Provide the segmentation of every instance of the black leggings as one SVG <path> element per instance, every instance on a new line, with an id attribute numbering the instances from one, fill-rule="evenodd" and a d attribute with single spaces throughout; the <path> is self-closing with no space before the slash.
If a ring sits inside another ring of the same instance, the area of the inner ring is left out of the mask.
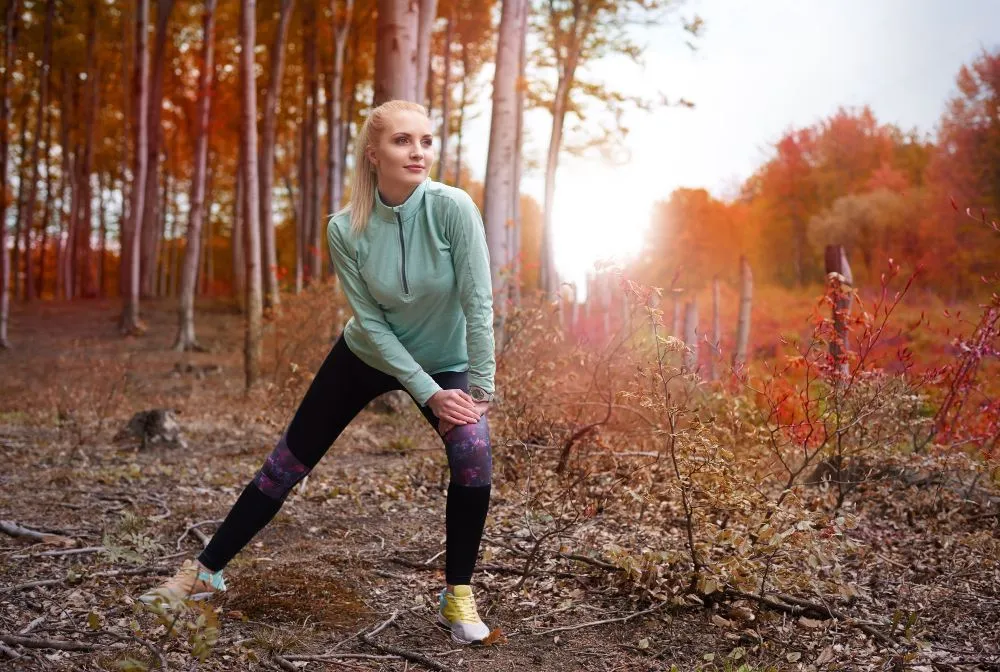
<path id="1" fill-rule="evenodd" d="M 211 571 L 220 571 L 275 516 L 291 488 L 311 471 L 351 420 L 374 398 L 388 391 L 404 389 L 396 379 L 364 363 L 348 348 L 342 334 L 317 373 L 286 431 L 253 479 L 246 487 L 198 560 Z M 446 503 L 446 580 L 448 584 L 468 584 L 471 580 L 489 504 L 492 463 L 488 424 L 485 414 L 478 423 L 455 426 L 443 436 L 451 474 Z M 431 376 L 444 389 L 468 389 L 467 373 L 447 371 Z M 439 421 L 428 406 L 419 409 L 437 432 Z"/>

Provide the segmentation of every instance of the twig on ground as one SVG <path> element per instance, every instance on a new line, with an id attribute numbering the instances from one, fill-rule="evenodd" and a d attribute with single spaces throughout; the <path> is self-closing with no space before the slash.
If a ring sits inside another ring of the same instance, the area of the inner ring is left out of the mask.
<path id="1" fill-rule="evenodd" d="M 18 633 L 20 635 L 25 635 L 29 633 L 39 625 L 45 620 L 45 615 L 37 617 L 33 620 Z"/>
<path id="2" fill-rule="evenodd" d="M 395 621 L 398 616 L 398 611 L 394 610 L 390 618 L 385 621 L 376 628 L 370 632 L 365 635 L 369 637 L 373 636 L 382 630 Z"/>
<path id="3" fill-rule="evenodd" d="M 21 554 L 10 556 L 15 559 L 24 559 L 42 557 L 51 557 L 86 554 L 104 551 L 105 546 L 97 546 L 93 547 L 89 547 L 60 550 L 47 551 L 31 554 Z"/>
<path id="4" fill-rule="evenodd" d="M 197 522 L 189 526 L 177 540 L 176 545 L 177 550 L 180 551 L 183 540 L 194 530 L 201 527 L 202 525 L 213 524 L 221 524 L 223 520 L 207 520 L 203 521 Z"/>
<path id="5" fill-rule="evenodd" d="M 66 546 L 76 545 L 76 541 L 70 538 L 59 535 L 37 531 L 32 529 L 21 526 L 9 520 L 0 520 L 0 530 L 10 536 L 33 539 L 40 542 L 58 544 Z"/>
<path id="6" fill-rule="evenodd" d="M 761 596 L 731 589 L 727 589 L 726 594 L 752 600 L 770 609 L 794 616 L 798 616 L 810 613 L 824 619 L 834 619 L 857 627 L 867 634 L 885 644 L 894 644 L 893 640 L 878 630 L 874 625 L 862 622 L 827 606 L 792 596 L 780 594 L 774 596 L 785 601 L 778 601 L 768 596 Z M 795 604 L 787 604 L 791 601 Z"/>
<path id="7" fill-rule="evenodd" d="M 298 672 L 298 668 L 295 667 L 291 662 L 280 655 L 276 654 L 272 654 L 272 659 L 279 667 L 290 672 Z"/>
<path id="8" fill-rule="evenodd" d="M 548 634 L 554 632 L 573 630 L 592 626 L 618 622 L 624 622 L 637 617 L 654 612 L 669 604 L 669 602 L 664 601 L 650 608 L 626 616 L 610 619 L 606 619 L 573 625 L 568 626 L 564 626 L 537 631 L 530 633 L 537 635 Z"/>
<path id="9" fill-rule="evenodd" d="M 411 661 L 419 663 L 431 669 L 441 672 L 452 672 L 450 668 L 424 655 L 404 650 L 397 647 L 381 643 L 368 637 L 368 635 L 362 634 L 359 638 L 369 645 L 384 652 L 394 654 Z"/>
<path id="10" fill-rule="evenodd" d="M 163 498 L 155 495 L 149 494 L 145 498 L 161 507 L 165 513 L 149 516 L 150 520 L 163 520 L 170 517 L 173 513 Z"/>
<path id="11" fill-rule="evenodd" d="M 311 655 L 288 655 L 284 658 L 289 661 L 333 662 L 337 659 L 357 659 L 380 660 L 396 660 L 401 656 L 389 654 L 384 655 L 372 654 L 350 653 L 330 653 Z"/>
<path id="12" fill-rule="evenodd" d="M 105 578 L 121 576 L 130 576 L 156 572 L 165 568 L 150 565 L 146 565 L 138 568 L 117 570 L 110 570 L 95 572 L 78 577 L 81 581 L 88 578 Z M 62 584 L 68 581 L 69 576 L 56 579 L 52 579 L 36 580 L 16 585 L 0 590 L 0 594 L 38 587 Z"/>
<path id="13" fill-rule="evenodd" d="M 11 659 L 17 659 L 23 656 L 13 649 L 12 649 L 4 644 L 0 643 L 0 653 L 2 653 Z"/>
<path id="14" fill-rule="evenodd" d="M 46 639 L 39 639 L 6 634 L 7 633 L 0 633 L 0 641 L 6 644 L 22 646 L 28 648 L 46 648 L 71 651 L 92 651 L 95 647 L 91 645 L 83 643 L 70 641 Z"/>
<path id="15" fill-rule="evenodd" d="M 441 556 L 445 553 L 445 549 L 437 553 L 425 561 L 424 562 L 425 565 L 429 565 L 435 560 Z"/>

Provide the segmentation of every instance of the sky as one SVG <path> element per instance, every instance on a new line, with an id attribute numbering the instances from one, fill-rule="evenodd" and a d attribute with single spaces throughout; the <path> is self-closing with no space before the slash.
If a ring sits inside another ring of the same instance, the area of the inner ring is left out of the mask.
<path id="1" fill-rule="evenodd" d="M 948 99 L 956 93 L 955 77 L 961 65 L 970 63 L 984 50 L 1000 49 L 1000 0 L 688 0 L 681 11 L 686 17 L 696 13 L 705 20 L 704 32 L 691 52 L 677 22 L 636 32 L 637 40 L 647 45 L 645 67 L 614 59 L 597 65 L 590 73 L 627 92 L 690 99 L 695 108 L 670 107 L 628 115 L 627 164 L 608 166 L 599 159 L 562 156 L 558 173 L 553 220 L 557 267 L 565 280 L 581 282 L 595 260 L 613 255 L 620 260 L 639 249 L 653 203 L 667 198 L 677 187 L 703 187 L 719 198 L 727 197 L 769 157 L 772 145 L 787 128 L 810 126 L 844 107 L 870 105 L 878 121 L 933 134 Z M 525 176 L 521 189 L 541 202 L 544 191 L 544 155 L 551 125 L 551 116 L 539 111 L 528 116 L 526 150 L 541 166 Z M 485 171 L 490 113 L 486 110 L 466 128 L 470 165 L 479 180 Z"/>

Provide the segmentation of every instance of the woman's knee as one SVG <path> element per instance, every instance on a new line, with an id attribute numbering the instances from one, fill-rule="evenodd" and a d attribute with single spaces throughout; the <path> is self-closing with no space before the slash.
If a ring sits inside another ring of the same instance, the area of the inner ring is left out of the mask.
<path id="1" fill-rule="evenodd" d="M 253 479 L 254 485 L 264 494 L 272 499 L 282 501 L 294 486 L 311 471 L 310 467 L 300 461 L 289 449 L 287 439 L 287 432 L 281 438 Z"/>
<path id="2" fill-rule="evenodd" d="M 479 423 L 455 426 L 443 435 L 449 463 L 452 483 L 467 486 L 486 486 L 491 484 L 492 466 L 491 445 L 488 422 L 485 415 L 480 418 Z"/>

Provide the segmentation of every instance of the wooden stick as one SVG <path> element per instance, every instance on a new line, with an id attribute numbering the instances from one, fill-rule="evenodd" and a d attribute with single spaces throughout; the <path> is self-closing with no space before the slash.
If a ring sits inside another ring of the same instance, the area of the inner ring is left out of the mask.
<path id="1" fill-rule="evenodd" d="M 531 633 L 536 635 L 547 634 L 554 632 L 565 631 L 617 622 L 624 622 L 636 617 L 656 611 L 670 603 L 665 601 L 648 609 L 622 617 L 589 622 L 568 626 L 558 627 L 539 631 L 535 631 Z"/>
<path id="2" fill-rule="evenodd" d="M 32 539 L 44 543 L 51 543 L 69 546 L 76 544 L 74 540 L 64 536 L 42 532 L 23 527 L 9 520 L 0 520 L 0 531 L 12 536 Z"/>
<path id="3" fill-rule="evenodd" d="M 0 642 L 12 645 L 22 646 L 28 648 L 46 648 L 70 651 L 92 651 L 95 647 L 91 645 L 78 642 L 60 640 L 44 639 L 38 639 L 0 633 Z"/>
<path id="4" fill-rule="evenodd" d="M 105 546 L 99 546 L 95 547 L 89 547 L 48 551 L 32 554 L 22 554 L 10 556 L 13 558 L 20 559 L 43 557 L 53 557 L 71 555 L 88 554 L 105 550 Z"/>

